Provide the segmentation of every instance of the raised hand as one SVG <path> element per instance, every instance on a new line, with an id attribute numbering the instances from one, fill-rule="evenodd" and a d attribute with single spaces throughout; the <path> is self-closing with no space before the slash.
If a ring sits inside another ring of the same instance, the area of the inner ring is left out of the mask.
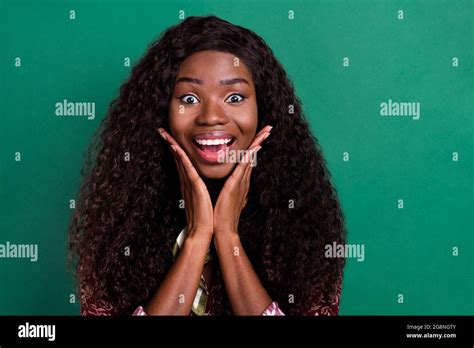
<path id="1" fill-rule="evenodd" d="M 180 180 L 180 189 L 185 202 L 185 209 L 187 221 L 188 232 L 192 234 L 198 230 L 204 233 L 212 235 L 213 231 L 213 208 L 209 193 L 205 184 L 199 175 L 185 152 L 171 135 L 164 128 L 159 128 L 160 135 L 165 139 L 170 146 L 177 167 Z"/>
<path id="2" fill-rule="evenodd" d="M 216 234 L 229 233 L 238 233 L 238 224 L 241 212 L 247 202 L 250 183 L 250 179 L 253 166 L 251 160 L 261 148 L 261 144 L 270 134 L 272 126 L 266 126 L 256 135 L 246 154 L 245 159 L 238 164 L 225 183 L 220 193 L 214 209 L 214 238 Z"/>

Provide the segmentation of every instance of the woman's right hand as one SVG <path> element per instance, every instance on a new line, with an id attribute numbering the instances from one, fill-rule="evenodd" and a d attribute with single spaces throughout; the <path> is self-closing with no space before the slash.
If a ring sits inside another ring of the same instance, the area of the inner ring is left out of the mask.
<path id="1" fill-rule="evenodd" d="M 197 232 L 212 236 L 213 230 L 213 208 L 209 193 L 205 184 L 195 169 L 186 153 L 171 135 L 164 128 L 159 128 L 159 132 L 165 141 L 169 144 L 171 152 L 174 157 L 180 180 L 180 189 L 185 202 L 185 209 L 187 220 L 188 233 L 190 237 Z"/>

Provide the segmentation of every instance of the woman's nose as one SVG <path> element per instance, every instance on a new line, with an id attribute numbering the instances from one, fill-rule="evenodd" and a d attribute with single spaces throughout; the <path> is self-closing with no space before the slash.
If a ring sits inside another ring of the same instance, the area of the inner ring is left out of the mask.
<path id="1" fill-rule="evenodd" d="M 197 125 L 213 126 L 221 124 L 225 124 L 229 121 L 228 117 L 220 104 L 220 101 L 216 100 L 214 101 L 207 101 L 205 102 L 201 111 L 196 119 Z"/>

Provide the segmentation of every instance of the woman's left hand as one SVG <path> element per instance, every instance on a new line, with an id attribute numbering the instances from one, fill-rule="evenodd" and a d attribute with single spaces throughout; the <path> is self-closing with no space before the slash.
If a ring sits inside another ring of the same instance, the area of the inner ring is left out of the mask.
<path id="1" fill-rule="evenodd" d="M 247 202 L 252 166 L 251 160 L 255 157 L 258 150 L 260 150 L 262 142 L 270 135 L 271 126 L 266 126 L 256 135 L 246 154 L 245 160 L 241 161 L 236 167 L 231 175 L 226 181 L 220 193 L 214 209 L 214 236 L 225 233 L 238 233 L 238 224 L 241 212 Z"/>

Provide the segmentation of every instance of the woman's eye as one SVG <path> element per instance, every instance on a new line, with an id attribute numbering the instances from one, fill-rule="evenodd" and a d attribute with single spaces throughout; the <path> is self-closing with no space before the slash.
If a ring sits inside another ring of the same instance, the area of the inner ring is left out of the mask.
<path id="1" fill-rule="evenodd" d="M 180 96 L 180 100 L 185 103 L 188 104 L 195 104 L 199 102 L 198 98 L 192 95 L 185 95 L 181 97 Z"/>
<path id="2" fill-rule="evenodd" d="M 239 94 L 233 94 L 229 96 L 226 101 L 232 103 L 238 103 L 244 100 L 244 96 L 243 96 Z"/>

